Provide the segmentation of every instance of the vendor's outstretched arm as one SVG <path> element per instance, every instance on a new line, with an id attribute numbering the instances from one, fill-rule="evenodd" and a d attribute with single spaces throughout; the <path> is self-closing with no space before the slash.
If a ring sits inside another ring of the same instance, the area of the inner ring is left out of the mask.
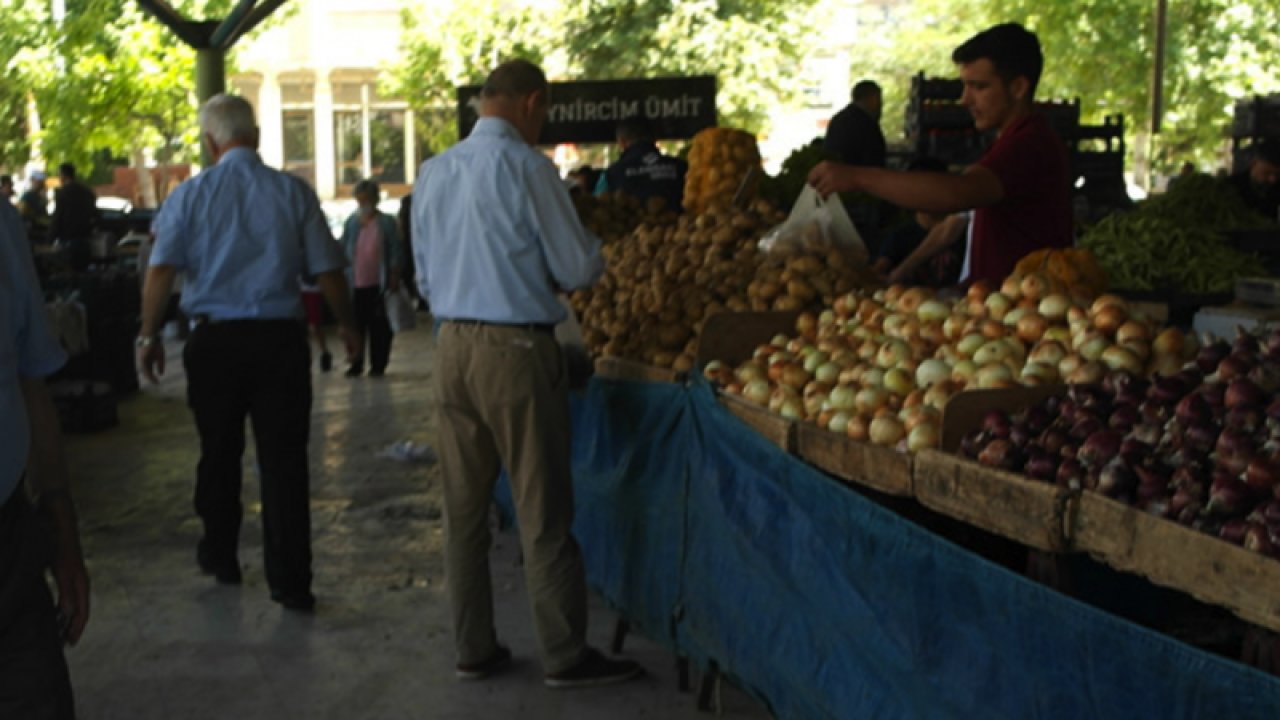
<path id="1" fill-rule="evenodd" d="M 921 244 L 890 273 L 889 278 L 890 282 L 902 282 L 922 264 L 953 243 L 962 235 L 968 224 L 968 214 L 958 213 L 948 217 L 931 229 Z"/>
<path id="2" fill-rule="evenodd" d="M 928 212 L 957 212 L 995 204 L 1004 198 L 1004 189 L 996 175 L 986 168 L 978 165 L 970 166 L 961 176 L 930 172 L 904 172 L 872 167 L 846 165 L 827 161 L 819 164 L 809 173 L 808 182 L 824 197 L 833 192 L 865 192 L 901 207 Z"/>

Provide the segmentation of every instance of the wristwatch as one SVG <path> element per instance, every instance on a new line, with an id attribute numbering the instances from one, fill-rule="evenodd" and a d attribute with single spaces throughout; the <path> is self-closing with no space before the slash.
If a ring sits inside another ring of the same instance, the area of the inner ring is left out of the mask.
<path id="1" fill-rule="evenodd" d="M 157 335 L 138 336 L 135 341 L 135 346 L 138 348 L 148 348 L 159 343 L 159 336 Z"/>

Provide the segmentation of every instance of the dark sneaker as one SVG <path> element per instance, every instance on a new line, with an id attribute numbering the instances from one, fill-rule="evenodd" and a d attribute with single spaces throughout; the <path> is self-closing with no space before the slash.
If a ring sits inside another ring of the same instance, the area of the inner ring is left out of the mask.
<path id="1" fill-rule="evenodd" d="M 332 369 L 333 361 L 332 354 L 325 352 L 320 355 L 320 368 L 322 372 L 328 372 Z"/>
<path id="2" fill-rule="evenodd" d="M 314 611 L 316 600 L 314 596 L 310 591 L 290 592 L 272 590 L 270 598 L 275 602 L 281 605 L 286 609 L 305 613 L 309 613 Z"/>
<path id="3" fill-rule="evenodd" d="M 643 668 L 634 661 L 609 659 L 595 649 L 588 648 L 584 657 L 578 664 L 562 672 L 546 675 L 544 681 L 547 687 L 555 689 L 570 689 L 594 687 L 623 682 L 643 675 Z"/>
<path id="4" fill-rule="evenodd" d="M 363 374 L 363 369 L 358 367 L 353 366 L 344 373 L 346 377 L 351 378 L 358 377 Z"/>
<path id="5" fill-rule="evenodd" d="M 466 665 L 460 663 L 456 667 L 456 676 L 459 681 L 476 681 L 484 679 L 501 672 L 509 667 L 512 661 L 512 655 L 510 650 L 504 646 L 498 645 L 491 657 L 479 663 Z"/>

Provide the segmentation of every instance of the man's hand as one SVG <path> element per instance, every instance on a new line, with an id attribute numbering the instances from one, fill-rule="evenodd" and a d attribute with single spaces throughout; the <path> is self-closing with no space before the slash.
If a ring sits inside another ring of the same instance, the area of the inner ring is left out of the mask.
<path id="1" fill-rule="evenodd" d="M 855 167 L 829 161 L 824 161 L 813 168 L 808 177 L 808 184 L 814 187 L 824 199 L 834 192 L 846 192 L 859 189 L 856 184 L 857 176 L 857 171 Z"/>
<path id="2" fill-rule="evenodd" d="M 359 356 L 363 343 L 363 337 L 359 331 L 350 325 L 342 324 L 339 327 L 339 333 L 343 340 L 347 352 L 346 359 L 348 363 L 353 362 Z"/>
<path id="3" fill-rule="evenodd" d="M 78 541 L 75 537 L 74 525 L 70 530 L 71 538 L 58 538 L 52 569 L 58 591 L 57 605 L 61 617 L 64 639 L 67 644 L 74 645 L 78 642 L 88 621 L 90 613 L 90 582 Z M 59 502 L 69 502 L 68 498 Z"/>
<path id="4" fill-rule="evenodd" d="M 909 280 L 914 268 L 908 268 L 906 262 L 902 262 L 888 274 L 888 282 L 891 284 L 902 284 Z"/>
<path id="5" fill-rule="evenodd" d="M 163 376 L 165 369 L 165 354 L 163 343 L 157 338 L 155 342 L 147 346 L 137 348 L 137 360 L 145 378 L 153 384 L 159 384 L 159 377 Z"/>

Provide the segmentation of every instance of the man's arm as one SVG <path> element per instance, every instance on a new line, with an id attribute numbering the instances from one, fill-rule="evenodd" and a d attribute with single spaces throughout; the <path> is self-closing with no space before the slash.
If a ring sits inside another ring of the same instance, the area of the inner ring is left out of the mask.
<path id="1" fill-rule="evenodd" d="M 90 607 L 89 581 L 78 534 L 76 513 L 71 497 L 69 480 L 56 412 L 42 378 L 22 378 L 21 386 L 31 431 L 31 448 L 27 470 L 27 482 L 36 500 L 37 508 L 48 520 L 53 531 L 54 553 L 52 569 L 58 589 L 58 607 L 62 615 L 65 641 L 74 645 L 80 637 L 88 620 Z"/>
<path id="2" fill-rule="evenodd" d="M 317 273 L 316 278 L 317 284 L 339 323 L 339 330 L 346 346 L 348 361 L 354 360 L 363 344 L 362 338 L 355 326 L 344 269 L 338 269 Z"/>
<path id="3" fill-rule="evenodd" d="M 981 165 L 972 165 L 961 176 L 930 172 L 907 172 L 823 162 L 816 166 L 809 174 L 808 182 L 824 197 L 834 192 L 863 191 L 901 207 L 928 212 L 955 212 L 993 205 L 1001 201 L 1005 195 L 1004 188 L 996 175 Z"/>
<path id="4" fill-rule="evenodd" d="M 968 223 L 967 213 L 960 213 L 950 216 L 932 228 L 917 248 L 913 251 L 889 274 L 890 282 L 901 282 L 910 276 L 919 266 L 956 241 L 967 227 Z"/>
<path id="5" fill-rule="evenodd" d="M 165 366 L 165 355 L 163 345 L 159 340 L 160 330 L 166 308 L 168 304 L 176 274 L 176 267 L 169 265 L 149 265 L 143 290 L 141 327 L 139 332 L 138 361 L 145 377 L 154 384 L 158 382 L 158 378 L 164 374 Z"/>
<path id="6" fill-rule="evenodd" d="M 551 275 L 560 290 L 573 290 L 589 286 L 598 280 L 604 270 L 604 261 L 601 251 L 601 241 L 583 227 L 567 190 L 560 181 L 553 164 L 548 161 L 534 167 L 526 177 L 526 186 L 533 220 L 541 240 L 544 253 Z"/>

